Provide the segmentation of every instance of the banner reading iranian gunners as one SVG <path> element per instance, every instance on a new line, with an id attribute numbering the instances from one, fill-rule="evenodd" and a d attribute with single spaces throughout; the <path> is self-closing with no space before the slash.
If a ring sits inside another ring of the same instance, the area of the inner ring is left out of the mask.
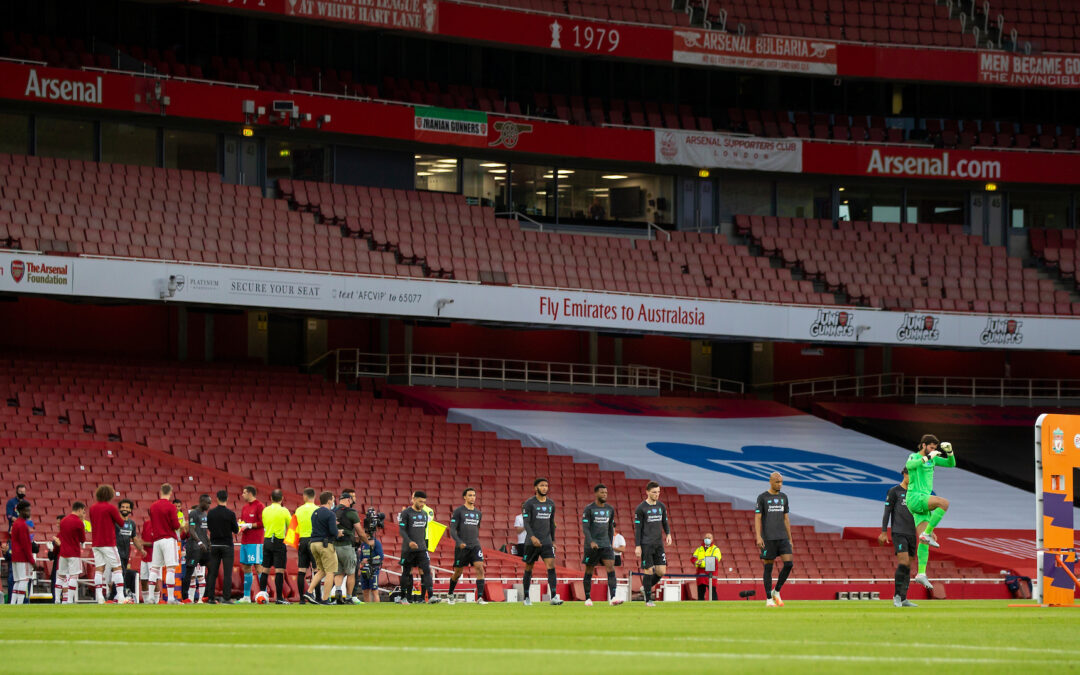
<path id="1" fill-rule="evenodd" d="M 833 42 L 795 37 L 767 35 L 740 35 L 717 31 L 681 29 L 673 31 L 673 60 L 678 63 L 789 72 L 833 75 L 837 74 L 837 45 Z"/>
<path id="2" fill-rule="evenodd" d="M 452 143 L 458 145 L 487 146 L 488 124 L 486 113 L 481 112 L 431 107 L 415 108 L 414 127 L 415 140 L 434 143 Z"/>
<path id="3" fill-rule="evenodd" d="M 774 139 L 713 133 L 669 130 L 665 131 L 656 130 L 655 135 L 655 161 L 659 164 L 669 164 L 713 168 L 742 169 L 783 172 L 802 172 L 802 141 L 798 139 Z"/>

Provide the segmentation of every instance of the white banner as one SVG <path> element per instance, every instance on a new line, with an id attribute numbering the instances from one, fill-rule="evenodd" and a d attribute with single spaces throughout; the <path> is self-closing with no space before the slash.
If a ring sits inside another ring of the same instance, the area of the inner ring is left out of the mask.
<path id="1" fill-rule="evenodd" d="M 671 130 L 655 130 L 654 134 L 655 150 L 655 161 L 659 164 L 669 164 L 709 168 L 751 170 L 798 173 L 802 171 L 802 141 L 798 139 L 776 139 L 715 133 Z"/>
<path id="2" fill-rule="evenodd" d="M 530 447 L 544 447 L 552 454 L 572 456 L 575 462 L 599 464 L 599 470 L 624 472 L 630 479 L 656 480 L 683 493 L 704 495 L 708 501 L 731 502 L 736 509 L 753 509 L 757 496 L 768 488 L 769 474 L 778 470 L 784 477 L 784 490 L 791 499 L 791 521 L 829 531 L 880 525 L 886 493 L 903 478 L 900 472 L 911 451 L 808 415 L 742 418 L 669 417 L 640 415 L 575 413 L 538 410 L 452 409 L 448 411 L 448 422 L 469 424 L 478 430 L 495 432 L 499 437 L 515 439 Z M 952 504 L 945 522 L 949 528 L 978 528 L 1027 529 L 1031 527 L 1031 493 L 961 469 L 938 469 L 935 474 L 935 491 L 948 497 Z M 957 447 L 958 457 L 978 448 Z"/>
<path id="3" fill-rule="evenodd" d="M 482 321 L 518 325 L 624 331 L 690 336 L 833 343 L 905 344 L 951 347 L 1080 350 L 1080 319 L 910 312 L 889 312 L 858 308 L 816 307 L 503 286 L 435 280 L 355 276 L 175 263 L 38 255 L 0 252 L 0 292 L 62 295 L 142 301 L 182 303 Z"/>

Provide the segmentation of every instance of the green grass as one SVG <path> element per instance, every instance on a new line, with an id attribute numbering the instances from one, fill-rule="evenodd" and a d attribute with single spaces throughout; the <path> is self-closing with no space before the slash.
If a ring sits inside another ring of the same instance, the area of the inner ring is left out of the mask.
<path id="1" fill-rule="evenodd" d="M 740 672 L 892 672 L 916 669 L 959 673 L 1032 672 L 1037 668 L 1072 671 L 1080 668 L 1079 612 L 1070 609 L 1008 608 L 1005 601 L 924 601 L 918 609 L 897 610 L 888 602 L 789 602 L 783 609 L 767 609 L 759 602 L 669 603 L 648 610 L 640 602 L 613 608 L 602 604 L 589 609 L 576 602 L 562 606 L 476 605 L 399 606 L 386 603 L 356 607 L 266 606 L 29 606 L 0 608 L 0 673 L 171 673 L 442 672 L 480 673 L 539 672 L 709 673 L 724 669 Z"/>

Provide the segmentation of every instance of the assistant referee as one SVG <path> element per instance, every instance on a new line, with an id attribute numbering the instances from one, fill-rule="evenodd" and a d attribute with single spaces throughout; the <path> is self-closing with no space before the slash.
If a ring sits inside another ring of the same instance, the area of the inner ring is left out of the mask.
<path id="1" fill-rule="evenodd" d="M 305 579 L 308 568 L 315 568 L 315 563 L 310 553 L 309 545 L 311 537 L 312 523 L 312 515 L 317 508 L 315 501 L 316 492 L 314 488 L 308 487 L 303 490 L 303 504 L 297 508 L 294 514 L 297 520 L 298 552 L 297 589 L 301 597 L 300 604 L 307 604 Z M 316 598 L 321 598 L 321 590 L 317 587 L 312 590 Z"/>

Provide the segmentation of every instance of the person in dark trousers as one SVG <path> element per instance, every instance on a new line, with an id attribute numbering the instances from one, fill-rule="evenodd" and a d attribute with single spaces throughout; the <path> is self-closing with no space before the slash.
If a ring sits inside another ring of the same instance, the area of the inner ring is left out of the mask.
<path id="1" fill-rule="evenodd" d="M 892 487 L 888 492 L 883 516 L 882 527 L 878 540 L 881 545 L 889 542 L 888 531 L 891 522 L 892 534 L 897 560 L 897 565 L 894 581 L 894 606 L 898 608 L 917 607 L 917 605 L 906 598 L 911 578 L 910 561 L 911 552 L 917 550 L 915 521 L 906 504 L 907 491 L 910 480 L 906 466 L 902 469 L 903 478 L 901 483 Z"/>
<path id="2" fill-rule="evenodd" d="M 240 531 L 235 513 L 227 507 L 228 495 L 227 490 L 219 490 L 216 494 L 218 505 L 207 513 L 207 527 L 210 543 L 207 580 L 209 603 L 217 602 L 214 596 L 219 566 L 223 568 L 222 599 L 223 604 L 234 604 L 231 597 L 232 585 L 232 575 L 234 563 L 234 552 L 233 548 L 234 536 Z"/>
<path id="3" fill-rule="evenodd" d="M 195 588 L 199 601 L 206 601 L 205 580 L 206 568 L 209 558 L 210 545 L 207 528 L 207 517 L 212 501 L 207 493 L 199 496 L 199 504 L 188 513 L 189 536 L 186 542 L 185 571 L 182 583 L 182 598 L 185 603 L 191 602 L 190 593 L 192 581 L 196 582 Z"/>
<path id="4" fill-rule="evenodd" d="M 125 593 L 131 597 L 137 597 L 137 592 L 135 586 L 135 572 L 129 568 L 131 546 L 141 547 L 143 543 L 138 534 L 138 529 L 135 520 L 131 517 L 134 509 L 134 502 L 129 499 L 123 499 L 117 504 L 124 524 L 115 528 L 118 553 L 121 561 L 121 566 L 124 576 L 124 585 Z M 116 596 L 116 589 L 112 588 L 110 600 Z"/>

